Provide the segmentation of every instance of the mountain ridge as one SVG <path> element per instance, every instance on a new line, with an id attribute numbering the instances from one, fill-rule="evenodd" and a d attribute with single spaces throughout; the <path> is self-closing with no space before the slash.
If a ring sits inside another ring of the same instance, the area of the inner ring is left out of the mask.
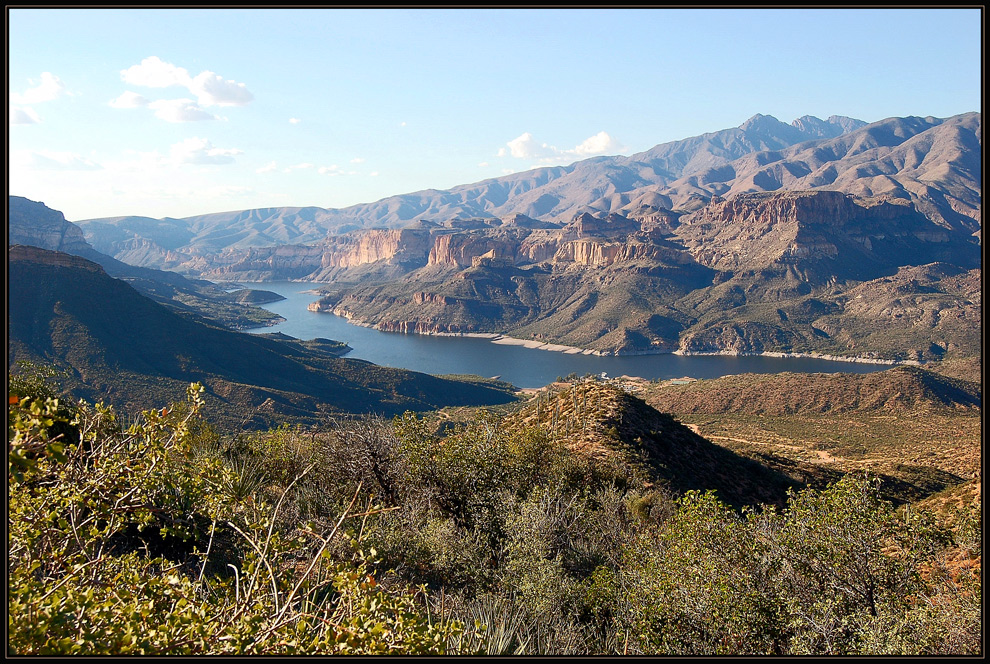
<path id="1" fill-rule="evenodd" d="M 784 124 L 770 117 L 756 115 L 747 122 L 751 127 L 757 125 L 755 118 L 764 118 L 788 134 L 787 140 L 769 136 L 764 132 L 736 127 L 659 145 L 628 157 L 596 157 L 564 166 L 544 167 L 443 190 L 430 189 L 386 198 L 370 203 L 333 210 L 313 208 L 270 208 L 201 215 L 182 220 L 193 229 L 229 225 L 250 218 L 257 222 L 264 216 L 272 221 L 271 228 L 258 229 L 257 241 L 251 240 L 240 246 L 258 246 L 275 242 L 308 242 L 317 240 L 329 230 L 341 232 L 358 228 L 380 226 L 394 227 L 424 215 L 433 214 L 449 218 L 456 216 L 503 216 L 517 212 L 531 216 L 545 216 L 553 205 L 543 193 L 515 209 L 503 209 L 506 202 L 567 176 L 576 181 L 575 186 L 587 187 L 588 170 L 604 164 L 618 166 L 625 179 L 636 178 L 634 171 L 644 168 L 652 174 L 648 182 L 674 180 L 699 152 L 711 155 L 704 160 L 737 158 L 754 150 L 770 147 L 778 148 L 800 140 L 810 140 L 823 134 L 830 135 L 863 125 L 862 121 L 846 118 L 846 123 L 815 120 L 832 131 L 824 131 L 820 128 L 810 131 Z M 80 225 L 93 227 L 91 236 L 99 232 L 109 236 L 113 233 L 106 225 L 134 224 L 133 234 L 140 234 L 139 224 L 148 225 L 148 218 L 130 217 L 79 220 Z M 570 216 L 574 210 L 572 206 L 554 212 L 557 218 Z M 175 248 L 166 236 L 160 245 L 167 250 Z M 608 187 L 608 178 L 589 188 Z M 102 251 L 117 255 L 99 242 L 94 242 Z M 323 233 L 304 223 L 322 224 Z M 309 214 L 287 219 L 301 210 L 308 210 Z M 629 189 L 628 183 L 620 188 Z M 170 223 L 175 220 L 158 220 Z"/>
<path id="2" fill-rule="evenodd" d="M 129 264 L 96 250 L 86 239 L 78 226 L 66 220 L 63 214 L 40 203 L 22 197 L 8 196 L 8 245 L 24 245 L 76 255 L 100 265 L 112 277 L 124 280 L 148 297 L 182 314 L 212 321 L 234 329 L 257 327 L 280 321 L 281 317 L 251 304 L 245 295 L 230 297 L 211 282 L 184 276 L 174 272 Z"/>
<path id="3" fill-rule="evenodd" d="M 868 413 L 898 414 L 953 411 L 976 412 L 982 407 L 981 385 L 968 381 L 949 378 L 918 367 L 904 366 L 868 374 L 745 374 L 698 381 L 682 385 L 650 386 L 645 401 L 662 412 L 715 414 L 734 413 L 771 416 L 801 414 Z"/>
<path id="4" fill-rule="evenodd" d="M 328 235 L 375 227 L 400 228 L 422 218 L 438 221 L 469 217 L 504 218 L 517 214 L 564 224 L 580 212 L 626 213 L 643 206 L 690 213 L 716 195 L 784 189 L 830 188 L 862 196 L 885 195 L 911 202 L 944 225 L 980 232 L 980 186 L 981 114 L 969 112 L 947 119 L 913 117 L 889 118 L 868 125 L 854 119 L 837 117 L 832 123 L 805 116 L 794 121 L 807 128 L 803 130 L 768 116 L 753 116 L 743 126 L 665 143 L 631 156 L 595 157 L 564 166 L 544 167 L 443 190 L 429 189 L 339 209 L 303 208 L 266 208 L 199 215 L 180 220 L 119 217 L 78 221 L 95 247 L 126 262 L 159 267 L 182 262 L 176 251 L 192 256 L 229 249 L 320 242 Z M 901 145 L 922 134 L 944 154 L 960 150 L 964 159 L 945 159 L 942 173 L 901 173 L 896 164 L 903 156 L 887 157 Z M 784 136 L 768 133 L 769 126 Z"/>

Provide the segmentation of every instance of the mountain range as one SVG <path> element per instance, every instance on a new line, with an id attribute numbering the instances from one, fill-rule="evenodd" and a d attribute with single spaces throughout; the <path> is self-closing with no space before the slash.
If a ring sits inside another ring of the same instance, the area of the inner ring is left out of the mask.
<path id="1" fill-rule="evenodd" d="M 692 212 L 712 197 L 746 192 L 813 189 L 837 190 L 862 196 L 882 195 L 912 203 L 940 225 L 979 233 L 981 193 L 981 114 L 971 112 L 946 119 L 927 117 L 891 118 L 867 125 L 863 121 L 834 116 L 825 121 L 807 115 L 787 125 L 770 116 L 756 115 L 737 127 L 663 144 L 632 156 L 596 157 L 565 166 L 541 168 L 443 190 L 429 190 L 388 197 L 376 202 L 339 209 L 283 207 L 208 214 L 183 219 L 128 216 L 77 221 L 92 244 L 100 251 L 134 264 L 176 268 L 185 258 L 234 249 L 320 242 L 329 235 L 365 228 L 400 228 L 418 220 L 441 222 L 459 218 L 504 218 L 519 214 L 543 220 L 567 223 L 579 212 L 628 214 L 644 207 Z"/>

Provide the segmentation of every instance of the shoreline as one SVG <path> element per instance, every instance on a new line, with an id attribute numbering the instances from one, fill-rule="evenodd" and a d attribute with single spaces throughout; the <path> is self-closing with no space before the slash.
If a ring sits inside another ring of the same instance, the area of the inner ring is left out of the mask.
<path id="1" fill-rule="evenodd" d="M 608 352 L 540 341 L 516 338 L 499 333 L 461 332 L 395 332 L 401 334 L 420 334 L 428 336 L 466 337 L 487 339 L 492 343 L 503 345 L 515 345 L 537 350 L 607 357 L 660 355 L 699 356 L 772 357 L 777 358 L 809 359 L 853 363 L 898 366 L 903 365 L 920 366 L 924 363 L 915 360 L 891 360 L 887 359 L 831 355 L 822 353 L 805 353 L 774 351 L 754 352 L 726 350 L 722 351 L 688 351 L 680 349 L 666 352 L 639 351 L 626 353 L 618 352 Z M 335 310 L 323 311 L 315 307 L 311 310 L 321 313 L 329 313 L 344 318 L 350 324 L 372 329 L 377 329 L 376 325 L 362 321 L 355 321 L 352 316 Z"/>
<path id="2" fill-rule="evenodd" d="M 686 356 L 752 356 L 756 357 L 801 358 L 853 363 L 874 364 L 897 366 L 902 365 L 920 366 L 924 363 L 915 360 L 890 360 L 886 359 L 831 355 L 811 352 L 811 353 L 782 352 L 778 351 L 751 352 L 739 351 L 714 351 L 710 352 L 677 350 L 670 354 Z"/>

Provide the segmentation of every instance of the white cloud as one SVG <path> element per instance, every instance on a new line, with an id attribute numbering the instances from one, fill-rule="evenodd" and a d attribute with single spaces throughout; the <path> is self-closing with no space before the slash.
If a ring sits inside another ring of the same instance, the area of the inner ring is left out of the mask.
<path id="1" fill-rule="evenodd" d="M 516 158 L 531 159 L 540 156 L 540 146 L 536 142 L 532 134 L 528 132 L 526 132 L 515 139 L 507 142 L 511 156 Z M 546 149 L 548 146 L 543 143 L 542 148 Z"/>
<path id="2" fill-rule="evenodd" d="M 99 164 L 76 153 L 40 150 L 42 151 L 20 151 L 11 157 L 12 164 L 17 168 L 32 170 L 56 170 L 61 171 L 66 170 L 85 171 L 100 170 L 104 168 Z"/>
<path id="3" fill-rule="evenodd" d="M 155 55 L 142 60 L 140 64 L 121 71 L 121 77 L 124 82 L 142 87 L 159 88 L 178 86 L 186 88 L 197 99 L 175 99 L 150 102 L 136 93 L 126 92 L 110 104 L 117 108 L 132 108 L 138 105 L 145 105 L 154 109 L 157 118 L 170 122 L 185 122 L 220 118 L 206 111 L 201 107 L 222 106 L 245 106 L 255 98 L 244 84 L 229 80 L 211 71 L 203 71 L 194 77 L 185 69 L 163 61 Z"/>
<path id="4" fill-rule="evenodd" d="M 401 127 L 405 127 L 407 126 L 407 122 L 403 121 L 400 124 Z"/>
<path id="5" fill-rule="evenodd" d="M 290 124 L 297 124 L 301 122 L 302 121 L 298 118 L 290 118 L 289 121 Z"/>
<path id="6" fill-rule="evenodd" d="M 136 108 L 148 106 L 150 102 L 148 99 L 137 93 L 130 91 L 126 91 L 117 98 L 109 102 L 109 106 L 116 108 Z"/>
<path id="7" fill-rule="evenodd" d="M 48 72 L 41 73 L 41 81 L 36 85 L 23 93 L 12 93 L 10 96 L 11 103 L 19 105 L 27 105 L 40 103 L 56 99 L 61 93 L 65 91 L 65 87 L 58 77 Z"/>
<path id="8" fill-rule="evenodd" d="M 478 163 L 478 166 L 484 168 L 484 167 L 488 167 L 490 165 L 489 162 L 485 161 Z"/>
<path id="9" fill-rule="evenodd" d="M 9 98 L 10 102 L 10 124 L 37 124 L 41 122 L 41 118 L 29 105 L 52 101 L 65 92 L 65 87 L 59 78 L 49 72 L 42 72 L 40 82 L 36 83 L 32 80 L 28 80 L 32 87 L 22 93 L 11 93 Z"/>
<path id="10" fill-rule="evenodd" d="M 360 164 L 365 162 L 364 158 L 357 157 L 350 160 L 350 163 L 356 164 Z"/>
<path id="11" fill-rule="evenodd" d="M 218 119 L 217 117 L 201 108 L 195 101 L 188 99 L 175 99 L 173 100 L 160 100 L 151 102 L 147 105 L 155 111 L 155 116 L 165 121 L 175 123 Z"/>
<path id="12" fill-rule="evenodd" d="M 621 151 L 623 148 L 616 140 L 604 131 L 602 131 L 597 134 L 587 139 L 577 146 L 574 151 L 579 155 L 587 156 L 600 155 L 608 153 L 615 153 Z"/>
<path id="13" fill-rule="evenodd" d="M 256 170 L 256 173 L 261 174 L 272 172 L 277 170 L 277 165 L 275 161 L 271 161 L 266 165 Z"/>
<path id="14" fill-rule="evenodd" d="M 198 99 L 200 104 L 206 106 L 244 106 L 251 102 L 254 98 L 243 83 L 238 83 L 232 80 L 224 80 L 221 76 L 209 71 L 204 71 L 195 77 L 187 87 Z"/>
<path id="15" fill-rule="evenodd" d="M 162 88 L 177 85 L 188 87 L 192 80 L 187 70 L 165 62 L 156 56 L 151 56 L 143 60 L 140 64 L 121 71 L 121 77 L 124 82 L 145 87 Z"/>
<path id="16" fill-rule="evenodd" d="M 36 112 L 29 107 L 24 107 L 10 106 L 10 125 L 21 124 L 36 124 L 41 122 L 40 118 Z"/>
<path id="17" fill-rule="evenodd" d="M 193 137 L 172 145 L 171 150 L 172 162 L 178 164 L 225 164 L 234 162 L 234 156 L 242 154 L 242 150 L 232 149 L 223 149 L 214 147 L 208 139 Z"/>
<path id="18" fill-rule="evenodd" d="M 369 176 L 374 177 L 380 176 L 378 171 L 374 171 L 370 173 L 369 172 Z"/>
<path id="19" fill-rule="evenodd" d="M 522 159 L 534 160 L 540 165 L 556 164 L 571 159 L 578 159 L 610 153 L 614 154 L 622 152 L 625 148 L 606 132 L 602 131 L 595 135 L 590 137 L 572 149 L 560 149 L 546 143 L 539 143 L 532 134 L 527 132 L 512 140 L 507 142 L 508 152 L 504 147 L 499 149 L 496 155 L 501 158 L 510 155 L 515 158 Z"/>

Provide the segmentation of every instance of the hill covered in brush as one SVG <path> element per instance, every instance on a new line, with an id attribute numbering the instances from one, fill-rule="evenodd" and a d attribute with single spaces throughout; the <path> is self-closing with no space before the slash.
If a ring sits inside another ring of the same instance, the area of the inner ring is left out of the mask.
<path id="1" fill-rule="evenodd" d="M 10 654 L 263 655 L 388 654 L 531 655 L 979 655 L 982 651 L 980 507 L 964 503 L 946 528 L 916 509 L 898 511 L 882 497 L 877 479 L 854 472 L 820 489 L 798 489 L 782 504 L 735 511 L 706 489 L 734 476 L 744 465 L 727 466 L 674 423 L 612 386 L 580 384 L 528 405 L 529 423 L 483 411 L 461 424 L 416 417 L 338 420 L 316 429 L 284 427 L 259 433 L 212 426 L 198 419 L 199 393 L 192 387 L 185 407 L 154 408 L 122 425 L 110 412 L 83 404 L 56 404 L 29 388 L 11 407 L 8 426 L 8 650 Z M 674 487 L 678 475 L 694 464 L 688 489 Z"/>
<path id="2" fill-rule="evenodd" d="M 568 449 L 604 467 L 625 468 L 628 473 L 639 476 L 640 480 L 657 483 L 679 493 L 691 490 L 715 491 L 721 500 L 736 506 L 769 503 L 783 504 L 787 489 L 797 486 L 791 479 L 706 440 L 671 416 L 618 387 L 593 379 L 565 386 L 552 385 L 537 394 L 513 419 L 517 426 L 542 427 L 566 442 Z"/>
<path id="3" fill-rule="evenodd" d="M 833 374 L 741 374 L 677 385 L 652 386 L 646 399 L 653 406 L 665 412 L 680 413 L 738 413 L 768 415 L 858 413 L 897 414 L 952 411 L 976 413 L 982 406 L 981 385 L 968 381 L 949 378 L 918 367 L 902 366 L 879 372 L 864 374 L 837 373 Z"/>

